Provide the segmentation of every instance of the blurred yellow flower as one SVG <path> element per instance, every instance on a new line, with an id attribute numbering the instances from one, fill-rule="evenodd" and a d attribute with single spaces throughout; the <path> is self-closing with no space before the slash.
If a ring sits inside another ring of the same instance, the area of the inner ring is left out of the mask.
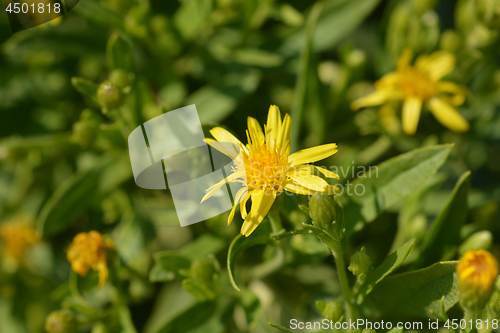
<path id="1" fill-rule="evenodd" d="M 487 251 L 481 249 L 479 250 L 470 250 L 465 253 L 457 266 L 458 283 L 460 300 L 462 304 L 466 309 L 475 310 L 479 310 L 483 308 L 490 297 L 492 293 L 495 282 L 499 274 L 499 264 L 495 257 Z"/>
<path id="2" fill-rule="evenodd" d="M 14 259 L 17 263 L 21 263 L 25 254 L 30 246 L 31 245 L 39 242 L 40 238 L 35 229 L 23 223 L 11 222 L 0 225 L 0 235 L 2 239 L 3 247 L 3 256 L 9 258 Z"/>
<path id="3" fill-rule="evenodd" d="M 73 270 L 81 276 L 86 276 L 90 268 L 99 273 L 99 288 L 102 288 L 108 277 L 108 269 L 106 263 L 106 250 L 114 248 L 113 243 L 109 240 L 104 240 L 102 235 L 96 231 L 91 231 L 87 233 L 83 232 L 76 235 L 74 238 L 67 251 L 67 258 L 70 263 Z"/>
<path id="4" fill-rule="evenodd" d="M 376 91 L 351 103 L 351 109 L 356 110 L 363 107 L 385 104 L 388 109 L 393 107 L 393 101 L 403 101 L 402 119 L 403 131 L 409 135 L 413 135 L 416 131 L 422 107 L 424 103 L 440 123 L 454 131 L 463 132 L 469 130 L 469 124 L 458 112 L 454 107 L 462 104 L 465 100 L 465 90 L 458 85 L 452 82 L 440 80 L 454 69 L 456 60 L 453 54 L 443 51 L 439 51 L 429 55 L 422 55 L 417 58 L 414 65 L 410 64 L 413 56 L 410 50 L 406 48 L 398 61 L 397 70 L 387 74 L 375 83 Z M 387 108 L 384 114 L 388 113 Z"/>
<path id="5" fill-rule="evenodd" d="M 282 121 L 280 112 L 277 106 L 272 105 L 269 110 L 267 122 L 263 130 L 256 119 L 248 116 L 247 146 L 223 128 L 216 127 L 209 131 L 216 140 L 206 138 L 206 142 L 224 154 L 235 160 L 236 168 L 233 169 L 233 173 L 220 182 L 210 187 L 201 202 L 209 198 L 215 193 L 227 182 L 243 183 L 243 187 L 238 191 L 235 197 L 235 203 L 240 202 L 240 208 L 241 216 L 244 221 L 240 232 L 245 236 L 249 236 L 262 221 L 271 208 L 277 196 L 281 194 L 284 190 L 299 194 L 312 195 L 318 192 L 334 193 L 335 187 L 328 184 L 324 179 L 313 174 L 315 168 L 328 178 L 340 179 L 338 175 L 328 170 L 308 164 L 329 157 L 337 152 L 337 145 L 333 143 L 306 149 L 290 154 L 291 117 L 287 114 Z M 240 152 L 237 148 L 233 150 L 221 144 L 221 142 L 236 144 L 241 150 L 241 158 L 237 157 Z M 233 219 L 237 203 L 232 209 L 228 219 L 228 225 Z M 250 197 L 252 201 L 251 210 L 247 213 L 246 204 Z"/>

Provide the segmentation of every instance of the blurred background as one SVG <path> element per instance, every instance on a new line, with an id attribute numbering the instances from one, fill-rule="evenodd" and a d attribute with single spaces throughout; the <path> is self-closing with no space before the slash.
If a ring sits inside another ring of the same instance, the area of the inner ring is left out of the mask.
<path id="1" fill-rule="evenodd" d="M 60 19 L 12 35 L 6 12 L 0 13 L 0 217 L 2 253 L 0 275 L 0 319 L 3 333 L 44 332 L 47 315 L 61 308 L 71 309 L 71 332 L 276 332 L 267 322 L 288 323 L 290 318 L 312 319 L 322 317 L 313 304 L 318 299 L 332 300 L 341 293 L 328 250 L 314 237 L 304 234 L 290 240 L 291 251 L 280 268 L 273 267 L 274 249 L 263 245 L 243 253 L 236 267 L 242 292 L 235 291 L 229 283 L 226 267 L 227 250 L 242 223 L 239 218 L 227 227 L 227 214 L 181 229 L 168 191 L 140 190 L 133 181 L 126 142 L 129 132 L 152 117 L 194 103 L 206 130 L 219 123 L 244 141 L 248 115 L 264 123 L 271 103 L 292 116 L 295 150 L 334 141 L 340 151 L 321 165 L 343 167 L 371 166 L 415 148 L 454 142 L 451 156 L 420 199 L 408 233 L 421 241 L 428 225 L 444 205 L 460 174 L 472 170 L 467 223 L 461 230 L 462 247 L 454 248 L 454 255 L 479 244 L 498 255 L 500 185 L 500 0 L 352 0 L 296 1 L 260 0 L 80 0 L 79 4 Z M 470 131 L 460 134 L 447 130 L 424 108 L 415 136 L 404 135 L 399 121 L 388 123 L 376 106 L 353 112 L 348 104 L 374 90 L 374 81 L 395 69 L 398 58 L 406 47 L 417 55 L 442 50 L 455 54 L 458 65 L 446 78 L 467 88 L 466 102 L 457 109 L 471 123 Z M 115 244 L 107 257 L 110 278 L 101 290 L 97 285 L 98 274 L 92 270 L 84 277 L 73 273 L 65 254 L 76 233 L 97 230 Z M 364 244 L 375 263 L 380 263 L 390 251 L 396 233 L 401 205 L 391 209 L 350 239 L 347 252 L 351 254 Z M 309 218 L 292 204 L 285 206 L 285 229 L 292 229 Z M 354 179 L 354 174 L 341 175 L 341 184 Z M 25 228 L 9 233 L 9 228 L 21 225 Z"/>

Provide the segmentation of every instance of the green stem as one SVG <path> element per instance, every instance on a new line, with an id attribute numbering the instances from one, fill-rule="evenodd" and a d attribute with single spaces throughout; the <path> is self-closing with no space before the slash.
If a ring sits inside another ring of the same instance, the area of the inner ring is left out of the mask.
<path id="1" fill-rule="evenodd" d="M 81 295 L 78 289 L 78 283 L 77 281 L 78 277 L 77 273 L 72 270 L 71 270 L 70 274 L 69 285 L 70 291 L 72 295 L 78 302 L 87 307 L 91 307 L 90 303 Z"/>
<path id="2" fill-rule="evenodd" d="M 332 248 L 332 253 L 334 257 L 340 282 L 346 305 L 346 314 L 345 319 L 348 323 L 350 319 L 351 320 L 355 321 L 356 317 L 354 305 L 352 301 L 352 296 L 347 277 L 343 256 L 342 252 L 337 254 Z M 347 331 L 350 332 L 350 330 Z"/>
<path id="3" fill-rule="evenodd" d="M 275 235 L 281 232 L 283 229 L 280 216 L 279 213 L 279 209 L 273 209 L 268 213 L 268 217 L 271 223 L 273 234 L 275 234 Z"/>

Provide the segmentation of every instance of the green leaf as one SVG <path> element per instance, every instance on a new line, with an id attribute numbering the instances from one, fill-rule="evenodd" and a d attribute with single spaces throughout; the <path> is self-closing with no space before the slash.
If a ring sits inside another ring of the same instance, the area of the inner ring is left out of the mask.
<path id="1" fill-rule="evenodd" d="M 121 333 L 137 333 L 137 331 L 133 323 L 130 312 L 129 307 L 123 305 L 119 307 L 118 312 L 118 318 L 121 326 L 123 330 L 122 329 Z"/>
<path id="2" fill-rule="evenodd" d="M 76 90 L 86 97 L 87 97 L 97 104 L 99 105 L 100 104 L 97 97 L 97 91 L 99 87 L 99 85 L 89 80 L 83 78 L 73 77 L 71 80 L 72 85 L 74 86 Z"/>
<path id="3" fill-rule="evenodd" d="M 209 234 L 205 234 L 196 239 L 177 251 L 165 251 L 154 253 L 155 263 L 150 272 L 150 281 L 155 282 L 171 281 L 176 278 L 180 278 L 179 270 L 184 269 L 188 269 L 194 260 L 204 258 L 211 254 L 215 254 L 222 250 L 226 245 L 225 241 L 219 238 Z"/>
<path id="4" fill-rule="evenodd" d="M 188 244 L 182 248 L 179 252 L 179 254 L 191 260 L 194 260 L 204 258 L 211 254 L 216 254 L 224 248 L 226 247 L 226 242 L 222 239 L 218 237 L 208 234 L 204 234 Z"/>
<path id="5" fill-rule="evenodd" d="M 267 244 L 272 243 L 272 239 L 270 236 L 270 232 L 269 223 L 262 223 L 250 236 L 246 237 L 241 234 L 239 234 L 235 237 L 230 246 L 228 251 L 227 262 L 227 266 L 229 274 L 231 284 L 236 290 L 240 291 L 239 287 L 238 287 L 234 278 L 234 271 L 238 255 L 242 253 L 246 249 L 253 246 L 261 244 Z"/>
<path id="6" fill-rule="evenodd" d="M 347 234 L 359 230 L 367 223 L 371 222 L 381 213 L 410 195 L 426 181 L 435 174 L 448 157 L 453 145 L 439 145 L 417 149 L 388 160 L 376 167 L 371 167 L 363 177 L 357 179 L 348 186 L 345 192 L 353 195 L 340 197 L 347 201 L 344 205 Z"/>
<path id="7" fill-rule="evenodd" d="M 446 312 L 458 302 L 458 294 L 456 282 L 456 273 L 455 273 L 457 262 L 439 262 L 427 268 L 397 275 L 387 278 L 376 286 L 370 295 L 366 298 L 365 303 L 371 305 L 374 315 L 379 316 L 389 314 L 394 317 L 400 316 L 431 317 L 441 319 L 441 301 L 443 295 L 444 297 L 444 308 Z"/>
<path id="8" fill-rule="evenodd" d="M 93 0 L 88 0 L 84 1 L 79 1 L 78 5 L 73 9 L 80 15 L 91 22 L 96 23 L 100 25 L 114 27 L 119 29 L 123 29 L 123 18 L 118 15 L 110 10 L 107 9 L 100 4 L 100 2 Z"/>
<path id="9" fill-rule="evenodd" d="M 162 282 L 174 280 L 176 278 L 181 278 L 179 271 L 183 269 L 189 269 L 191 265 L 191 261 L 183 256 L 173 253 L 162 253 L 159 255 L 155 253 L 155 264 L 150 273 L 149 278 L 151 282 Z"/>
<path id="10" fill-rule="evenodd" d="M 51 236 L 60 232 L 68 228 L 76 217 L 89 206 L 96 197 L 96 192 L 98 192 L 103 171 L 111 164 L 112 159 L 108 158 L 103 160 L 102 162 L 91 168 L 82 172 L 78 172 L 74 174 L 61 184 L 54 193 L 44 205 L 36 222 L 38 231 L 44 236 Z"/>
<path id="11" fill-rule="evenodd" d="M 467 219 L 468 211 L 467 199 L 470 186 L 470 176 L 471 172 L 467 170 L 460 178 L 455 186 L 453 191 L 446 204 L 435 219 L 428 234 L 424 241 L 423 249 L 417 265 L 419 267 L 426 266 L 443 259 L 444 256 L 459 245 L 460 241 L 460 231 L 462 226 Z"/>
<path id="12" fill-rule="evenodd" d="M 304 46 L 300 57 L 300 66 L 295 90 L 293 106 L 291 112 L 291 116 L 293 120 L 292 125 L 291 138 L 290 142 L 291 146 L 291 151 L 296 151 L 297 149 L 302 121 L 302 117 L 306 108 L 307 100 L 307 96 L 309 91 L 308 86 L 308 82 L 312 72 L 317 72 L 316 62 L 314 61 L 313 42 L 312 40 L 314 32 L 318 19 L 323 8 L 323 4 L 321 2 L 317 2 L 312 8 L 307 20 L 305 31 L 305 35 L 301 37 L 300 42 L 303 39 Z"/>
<path id="13" fill-rule="evenodd" d="M 212 302 L 203 302 L 195 304 L 186 310 L 157 328 L 148 332 L 155 333 L 166 333 L 189 332 L 193 329 L 197 328 L 205 322 L 209 320 L 216 310 L 216 305 Z"/>
<path id="14" fill-rule="evenodd" d="M 234 52 L 233 56 L 233 60 L 238 63 L 249 66 L 263 67 L 267 68 L 280 66 L 284 60 L 281 55 L 258 49 L 239 49 Z"/>
<path id="15" fill-rule="evenodd" d="M 261 76 L 259 72 L 251 71 L 243 73 L 236 73 L 227 75 L 223 78 L 222 83 L 216 86 L 211 85 L 207 85 L 194 92 L 188 99 L 187 104 L 195 104 L 196 106 L 202 123 L 209 122 L 219 122 L 225 118 L 236 109 L 239 102 L 245 97 L 255 91 L 260 81 Z"/>
<path id="16" fill-rule="evenodd" d="M 195 38 L 205 27 L 209 23 L 210 15 L 212 11 L 212 0 L 191 0 L 182 2 L 181 6 L 175 13 L 173 18 L 175 26 L 185 40 L 190 40 Z"/>
<path id="17" fill-rule="evenodd" d="M 134 68 L 133 67 L 133 58 L 130 46 L 120 34 L 114 33 L 109 39 L 106 48 L 106 54 L 108 66 L 108 69 L 110 72 L 114 69 L 120 68 L 128 72 L 132 72 Z"/>
<path id="18" fill-rule="evenodd" d="M 398 230 L 392 246 L 391 252 L 395 251 L 411 238 L 414 238 L 414 228 L 412 228 L 412 223 L 418 214 L 422 214 L 423 198 L 432 190 L 441 185 L 446 178 L 445 173 L 438 173 L 426 182 L 406 199 L 399 210 L 398 221 Z"/>
<path id="19" fill-rule="evenodd" d="M 185 290 L 189 292 L 194 296 L 200 301 L 212 300 L 217 296 L 217 292 L 208 284 L 203 281 L 191 278 L 187 278 L 182 281 L 182 286 Z"/>
<path id="20" fill-rule="evenodd" d="M 358 27 L 369 14 L 375 9 L 380 0 L 336 0 L 334 1 L 328 1 L 318 21 L 317 26 L 314 32 L 313 39 L 314 48 L 315 52 L 332 49 L 340 41 Z M 297 53 L 304 48 L 304 34 L 307 34 L 307 26 L 305 31 L 300 31 L 287 38 L 279 50 L 285 54 L 292 54 Z"/>
<path id="21" fill-rule="evenodd" d="M 409 254 L 415 242 L 414 238 L 408 242 L 395 252 L 386 258 L 383 263 L 368 274 L 364 283 L 362 284 L 357 293 L 356 298 L 357 303 L 360 304 L 364 301 L 365 297 L 372 291 L 375 286 L 379 283 L 402 264 Z"/>

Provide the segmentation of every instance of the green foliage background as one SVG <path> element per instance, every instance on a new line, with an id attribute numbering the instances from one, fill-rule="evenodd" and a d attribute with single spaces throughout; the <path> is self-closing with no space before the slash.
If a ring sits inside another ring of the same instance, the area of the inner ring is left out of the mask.
<path id="1" fill-rule="evenodd" d="M 342 300 L 338 278 L 329 249 L 303 226 L 311 221 L 299 204 L 307 206 L 307 197 L 287 197 L 281 211 L 284 227 L 289 234 L 271 237 L 267 219 L 248 239 L 239 238 L 240 217 L 227 227 L 227 213 L 190 227 L 180 228 L 169 192 L 138 189 L 132 178 L 126 139 L 131 130 L 159 114 L 194 103 L 206 129 L 219 123 L 244 140 L 248 115 L 264 123 L 269 105 L 276 104 L 293 118 L 292 150 L 336 141 L 340 151 L 321 164 L 351 170 L 339 182 L 352 190 L 360 182 L 368 190 L 362 195 L 338 196 L 344 207 L 346 267 L 350 256 L 364 245 L 375 267 L 361 282 L 348 273 L 361 318 L 403 321 L 454 318 L 461 318 L 454 272 L 455 260 L 468 249 L 482 247 L 499 256 L 500 142 L 500 5 L 498 0 L 402 0 L 394 1 L 364 0 L 282 1 L 274 0 L 82 0 L 57 26 L 49 24 L 11 35 L 6 13 L 0 14 L 0 223 L 29 218 L 44 239 L 28 255 L 25 265 L 13 268 L 3 263 L 0 272 L 0 320 L 3 332 L 44 332 L 45 317 L 53 310 L 71 308 L 80 323 L 70 332 L 174 332 L 178 333 L 278 332 L 268 321 L 287 327 L 291 317 L 303 321 L 321 320 L 323 314 L 315 308 L 315 301 Z M 448 78 L 468 88 L 467 102 L 458 110 L 472 125 L 466 134 L 453 133 L 442 126 L 424 109 L 415 137 L 384 130 L 375 107 L 352 113 L 349 103 L 373 90 L 373 82 L 394 68 L 398 56 L 406 46 L 418 54 L 442 49 L 455 53 L 458 65 Z M 77 233 L 93 229 L 110 236 L 117 250 L 109 259 L 110 279 L 102 290 L 97 289 L 97 273 L 82 278 L 70 273 L 65 250 Z M 104 107 L 98 97 L 98 86 L 107 79 L 122 86 L 123 106 L 112 111 Z M 357 167 L 378 165 L 378 177 L 358 178 Z"/>

